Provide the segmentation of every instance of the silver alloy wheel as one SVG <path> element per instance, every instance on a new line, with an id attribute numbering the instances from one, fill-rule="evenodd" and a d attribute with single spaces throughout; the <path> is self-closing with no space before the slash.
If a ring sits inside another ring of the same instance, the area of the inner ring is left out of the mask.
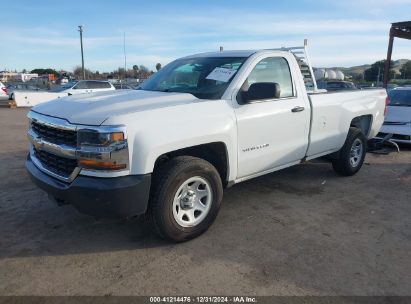
<path id="1" fill-rule="evenodd" d="M 352 167 L 357 167 L 360 162 L 362 157 L 363 151 L 363 145 L 362 141 L 358 138 L 356 138 L 353 143 L 350 152 L 350 163 Z"/>
<path id="2" fill-rule="evenodd" d="M 207 215 L 210 209 L 212 202 L 212 191 L 209 182 L 202 177 L 196 176 L 184 181 L 176 192 L 173 203 L 173 214 L 174 218 L 179 225 L 183 227 L 193 227 L 199 224 Z"/>

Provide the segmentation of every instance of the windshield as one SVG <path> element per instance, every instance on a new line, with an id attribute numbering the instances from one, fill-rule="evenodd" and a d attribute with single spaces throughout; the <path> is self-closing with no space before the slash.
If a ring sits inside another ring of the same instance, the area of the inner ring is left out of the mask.
<path id="1" fill-rule="evenodd" d="M 220 99 L 236 73 L 246 59 L 245 57 L 198 57 L 200 58 L 182 59 L 174 61 L 167 65 L 139 86 L 138 89 L 150 91 L 175 92 L 189 93 L 200 99 Z"/>
<path id="2" fill-rule="evenodd" d="M 392 106 L 404 106 L 411 107 L 411 89 L 409 90 L 397 90 L 395 89 L 388 92 L 389 98 L 389 105 Z"/>

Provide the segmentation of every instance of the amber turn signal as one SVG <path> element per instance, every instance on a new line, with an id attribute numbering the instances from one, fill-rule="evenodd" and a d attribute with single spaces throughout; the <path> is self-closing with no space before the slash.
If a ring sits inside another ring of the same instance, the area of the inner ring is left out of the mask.
<path id="1" fill-rule="evenodd" d="M 119 141 L 124 140 L 124 133 L 122 132 L 113 132 L 115 133 L 111 133 L 111 141 Z"/>
<path id="2" fill-rule="evenodd" d="M 84 168 L 99 170 L 119 170 L 124 169 L 126 168 L 126 164 L 117 164 L 112 162 L 102 161 L 91 160 L 81 159 L 83 160 L 79 160 L 79 165 Z"/>

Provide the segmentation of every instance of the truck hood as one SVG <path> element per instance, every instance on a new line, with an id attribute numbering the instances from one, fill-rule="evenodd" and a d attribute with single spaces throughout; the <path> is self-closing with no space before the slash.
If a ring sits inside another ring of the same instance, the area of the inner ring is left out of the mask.
<path id="1" fill-rule="evenodd" d="M 75 95 L 64 97 L 48 102 L 40 104 L 31 109 L 37 113 L 64 119 L 74 124 L 95 125 L 101 125 L 107 118 L 120 115 L 149 110 L 173 106 L 191 103 L 200 101 L 201 100 L 188 93 L 179 93 L 136 90 L 119 90 L 117 91 L 112 91 L 96 93 Z"/>
<path id="2" fill-rule="evenodd" d="M 387 113 L 385 118 L 385 122 L 407 123 L 411 122 L 411 107 L 399 106 L 388 106 L 387 109 Z"/>

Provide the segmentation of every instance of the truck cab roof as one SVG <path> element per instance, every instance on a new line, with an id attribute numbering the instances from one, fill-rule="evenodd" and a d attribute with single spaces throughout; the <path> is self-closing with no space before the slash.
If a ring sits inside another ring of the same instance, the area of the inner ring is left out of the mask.
<path id="1" fill-rule="evenodd" d="M 278 52 L 279 54 L 288 53 L 287 51 L 264 49 L 260 50 L 231 50 L 215 52 L 210 52 L 200 53 L 183 57 L 185 59 L 191 58 L 208 57 L 250 57 L 250 56 L 258 53 L 258 54 Z"/>

